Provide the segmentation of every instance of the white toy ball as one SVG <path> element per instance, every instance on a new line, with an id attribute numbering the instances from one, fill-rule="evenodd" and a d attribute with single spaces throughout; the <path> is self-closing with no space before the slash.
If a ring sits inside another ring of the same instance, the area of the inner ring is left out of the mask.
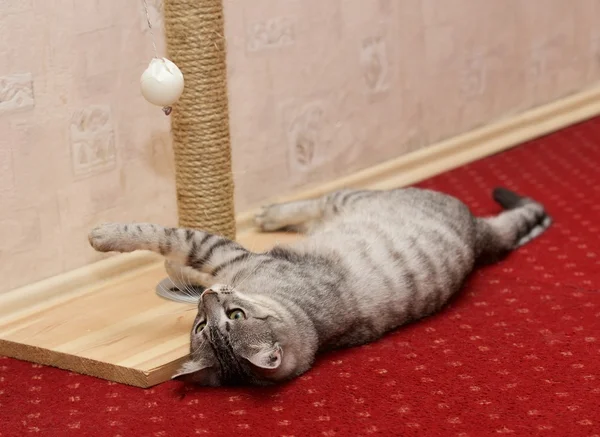
<path id="1" fill-rule="evenodd" d="M 164 107 L 169 107 L 177 101 L 183 92 L 184 86 L 184 78 L 182 73 L 178 67 L 172 62 L 165 58 L 153 58 L 148 67 L 141 76 L 141 92 L 145 99 L 152 104 Z"/>

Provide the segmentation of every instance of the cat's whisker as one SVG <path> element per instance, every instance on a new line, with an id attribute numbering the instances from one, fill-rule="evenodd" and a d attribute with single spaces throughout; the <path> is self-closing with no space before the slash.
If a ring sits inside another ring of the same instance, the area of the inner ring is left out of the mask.
<path id="1" fill-rule="evenodd" d="M 194 305 L 193 309 L 197 309 L 196 304 L 192 299 L 186 299 L 183 294 L 172 290 L 166 287 L 161 284 L 157 291 L 158 295 L 162 297 L 167 300 L 179 303 L 190 304 Z"/>
<path id="2" fill-rule="evenodd" d="M 184 273 L 184 267 L 182 266 L 176 265 L 179 269 L 179 276 L 178 280 L 183 286 L 183 290 L 180 290 L 186 293 L 187 291 L 188 295 L 192 290 L 191 287 L 191 283 L 189 287 L 186 281 L 186 276 Z"/>
<path id="3" fill-rule="evenodd" d="M 182 273 L 181 280 L 174 278 L 169 274 L 169 277 L 174 284 L 176 284 L 176 290 L 168 288 L 163 284 L 159 284 L 160 288 L 160 295 L 164 298 L 177 302 L 182 303 L 197 305 L 200 298 L 199 292 L 188 286 Z M 175 269 L 171 269 L 174 275 L 178 276 Z"/>
<path id="4" fill-rule="evenodd" d="M 240 286 L 260 268 L 265 262 L 265 260 L 260 260 L 256 265 L 248 274 L 244 276 L 245 277 L 236 284 L 233 284 L 232 282 L 231 286 L 233 291 L 237 291 L 237 288 Z"/>
<path id="5" fill-rule="evenodd" d="M 196 306 L 192 306 L 189 308 L 183 309 L 179 309 L 163 313 L 160 315 L 165 315 L 180 314 L 188 312 L 193 310 L 197 310 L 197 308 Z"/>
<path id="6" fill-rule="evenodd" d="M 190 351 L 190 356 L 196 355 L 202 348 L 207 340 L 206 338 L 203 338 L 201 342 L 197 347 Z"/>
<path id="7" fill-rule="evenodd" d="M 193 298 L 199 298 L 198 291 L 194 288 L 192 283 L 186 282 L 187 277 L 184 273 L 184 266 L 177 266 L 179 269 L 179 277 L 176 282 L 180 283 L 184 289 L 178 288 L 183 294 Z"/>

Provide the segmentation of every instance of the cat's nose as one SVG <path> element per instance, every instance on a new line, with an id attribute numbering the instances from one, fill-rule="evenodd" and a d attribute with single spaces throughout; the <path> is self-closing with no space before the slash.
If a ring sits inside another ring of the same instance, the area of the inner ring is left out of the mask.
<path id="1" fill-rule="evenodd" d="M 210 288 L 207 288 L 202 292 L 201 297 L 203 300 L 207 297 L 213 295 L 211 296 L 215 296 L 219 301 L 219 293 L 216 291 Z"/>
<path id="2" fill-rule="evenodd" d="M 211 316 L 215 316 L 218 312 L 220 307 L 221 307 L 219 294 L 217 291 L 210 289 L 206 289 L 201 296 L 201 300 L 204 308 L 207 314 L 207 318 L 211 318 Z"/>
<path id="3" fill-rule="evenodd" d="M 205 306 L 208 302 L 215 303 L 220 303 L 220 299 L 219 294 L 217 291 L 211 289 L 207 289 L 202 293 L 201 297 L 201 301 Z"/>

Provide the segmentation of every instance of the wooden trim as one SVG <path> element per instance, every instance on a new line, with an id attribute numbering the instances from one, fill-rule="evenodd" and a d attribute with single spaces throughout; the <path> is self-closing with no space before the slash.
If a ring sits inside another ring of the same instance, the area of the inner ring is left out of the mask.
<path id="1" fill-rule="evenodd" d="M 264 204 L 304 199 L 321 196 L 329 192 L 344 188 L 356 188 L 385 189 L 411 185 L 449 170 L 510 148 L 527 141 L 553 132 L 573 124 L 584 121 L 600 114 L 600 86 L 507 118 L 391 160 L 338 179 L 306 188 L 301 191 L 268 200 Z M 253 218 L 259 209 L 253 209 L 239 214 L 237 218 L 238 232 L 244 232 L 253 227 Z"/>
<path id="2" fill-rule="evenodd" d="M 189 349 L 189 329 L 194 317 L 194 308 L 160 299 L 153 290 L 165 274 L 161 258 L 153 254 L 135 253 L 115 256 L 91 265 L 6 293 L 0 293 L 0 354 L 146 388 L 167 380 L 184 358 Z M 440 173 L 600 114 L 600 87 L 521 114 L 348 176 L 271 201 L 286 201 L 314 197 L 344 187 L 387 188 L 408 185 Z M 290 234 L 260 234 L 253 230 L 252 220 L 255 210 L 238 215 L 238 240 L 250 249 L 263 250 L 278 242 L 287 242 L 299 237 Z"/>

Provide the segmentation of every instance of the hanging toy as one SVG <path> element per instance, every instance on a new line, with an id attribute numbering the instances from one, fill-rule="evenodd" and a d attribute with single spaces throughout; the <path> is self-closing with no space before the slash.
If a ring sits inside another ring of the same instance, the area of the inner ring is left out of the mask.
<path id="1" fill-rule="evenodd" d="M 172 62 L 165 58 L 153 58 L 148 67 L 141 76 L 141 92 L 145 99 L 152 104 L 163 107 L 164 114 L 169 115 L 171 111 L 171 107 L 179 98 L 183 92 L 184 84 L 184 80 L 183 75 L 178 67 Z"/>
<path id="2" fill-rule="evenodd" d="M 147 21 L 150 31 L 155 54 L 149 65 L 142 75 L 140 81 L 141 92 L 144 98 L 150 103 L 158 106 L 162 106 L 163 112 L 168 116 L 172 110 L 172 106 L 180 97 L 184 88 L 184 78 L 182 73 L 178 67 L 171 61 L 165 58 L 159 57 L 154 37 L 146 0 L 144 0 L 144 4 Z"/>

